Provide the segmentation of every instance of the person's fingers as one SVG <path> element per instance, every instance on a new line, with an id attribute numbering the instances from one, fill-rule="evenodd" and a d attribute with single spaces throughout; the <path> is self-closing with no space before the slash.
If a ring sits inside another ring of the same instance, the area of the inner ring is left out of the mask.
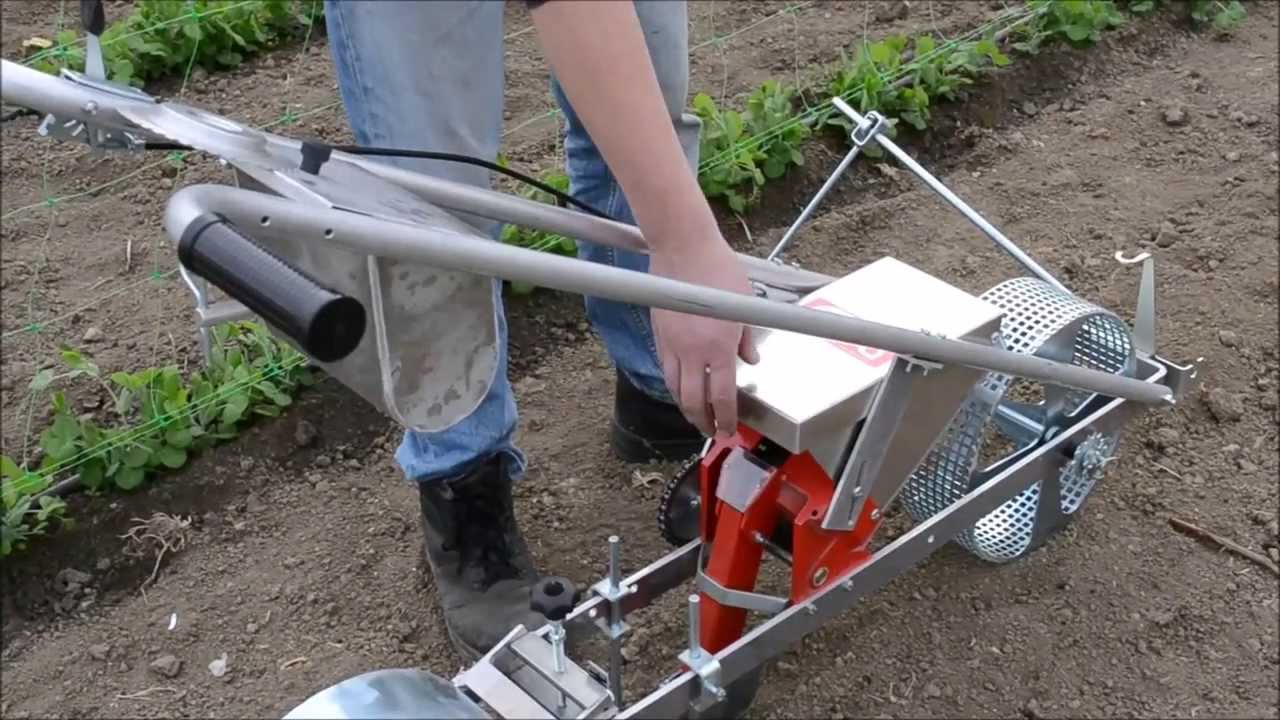
<path id="1" fill-rule="evenodd" d="M 659 357 L 665 381 L 672 398 L 679 402 L 681 395 L 681 374 L 679 357 L 675 354 L 668 351 L 660 341 L 658 345 Z"/>
<path id="2" fill-rule="evenodd" d="M 738 349 L 738 356 L 745 362 L 749 364 L 754 365 L 759 362 L 759 353 L 754 344 L 755 338 L 752 326 L 743 325 L 742 328 L 742 333 Z"/>
<path id="3" fill-rule="evenodd" d="M 678 397 L 681 408 L 688 420 L 708 436 L 713 435 L 715 430 L 708 412 L 706 389 L 707 385 L 706 364 L 685 358 L 680 358 L 680 393 Z"/>
<path id="4" fill-rule="evenodd" d="M 714 414 L 713 425 L 716 432 L 723 437 L 731 437 L 737 430 L 737 402 L 738 398 L 734 357 L 730 356 L 728 361 L 712 366 L 708 379 L 708 400 Z"/>

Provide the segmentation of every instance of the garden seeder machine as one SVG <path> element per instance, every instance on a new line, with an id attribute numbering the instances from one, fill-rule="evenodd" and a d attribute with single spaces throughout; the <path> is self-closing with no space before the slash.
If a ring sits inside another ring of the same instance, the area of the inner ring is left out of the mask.
<path id="1" fill-rule="evenodd" d="M 235 171 L 235 185 L 198 184 L 173 192 L 163 221 L 195 301 L 202 337 L 216 323 L 255 316 L 314 363 L 406 428 L 429 431 L 445 428 L 470 412 L 490 386 L 497 358 L 492 278 L 745 323 L 758 329 L 759 364 L 739 366 L 741 425 L 732 439 L 715 439 L 666 486 L 657 520 L 674 551 L 629 574 L 619 565 L 619 537 L 608 537 L 608 575 L 579 592 L 562 578 L 546 578 L 530 601 L 548 620 L 542 628 L 515 627 L 494 649 L 449 680 L 415 669 L 375 670 L 322 690 L 292 710 L 288 717 L 379 718 L 418 717 L 531 718 L 704 717 L 738 714 L 751 703 L 764 664 L 950 541 L 996 564 L 1024 556 L 1075 515 L 1115 454 L 1124 427 L 1142 408 L 1172 405 L 1195 377 L 1194 365 L 1178 365 L 1156 355 L 1153 262 L 1148 255 L 1116 260 L 1142 266 L 1132 331 L 1116 314 L 1072 293 L 887 138 L 882 117 L 833 101 L 853 122 L 852 149 L 769 258 L 740 256 L 757 292 L 754 298 L 493 242 L 463 218 L 485 218 L 641 252 L 643 241 L 636 227 L 495 191 L 451 183 L 344 150 L 255 130 L 222 117 L 108 82 L 92 58 L 85 73 L 64 71 L 57 78 L 4 60 L 3 100 L 45 114 L 40 134 L 123 153 L 175 146 L 210 153 Z M 976 296 L 889 256 L 837 279 L 778 261 L 781 251 L 862 148 L 878 143 L 1029 271 Z M 624 685 L 622 648 L 630 614 L 690 580 L 687 647 L 670 647 L 671 675 L 643 693 Z M 600 634 L 609 655 L 599 663 L 571 657 L 564 638 L 569 625 Z M 899 502 L 914 526 L 880 548 L 872 542 L 891 503 Z M 789 566 L 788 590 L 770 595 L 757 586 L 765 556 Z M 228 297 L 211 301 L 210 283 Z"/>

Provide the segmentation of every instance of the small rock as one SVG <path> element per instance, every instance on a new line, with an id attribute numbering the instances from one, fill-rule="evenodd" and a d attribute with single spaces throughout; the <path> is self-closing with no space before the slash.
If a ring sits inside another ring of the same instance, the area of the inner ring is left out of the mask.
<path id="1" fill-rule="evenodd" d="M 318 436 L 318 432 L 313 424 L 305 420 L 300 420 L 296 426 L 294 435 L 295 441 L 298 447 L 308 447 L 314 443 Z"/>
<path id="2" fill-rule="evenodd" d="M 895 2 L 891 2 L 877 11 L 875 16 L 878 21 L 883 22 L 888 22 L 903 19 L 907 17 L 909 13 L 909 5 L 903 0 L 898 0 Z"/>
<path id="3" fill-rule="evenodd" d="M 258 629 L 258 625 L 253 622 L 249 622 L 246 627 L 246 633 L 251 635 L 256 633 Z"/>
<path id="4" fill-rule="evenodd" d="M 1027 701 L 1022 710 L 1023 716 L 1031 720 L 1036 720 L 1041 717 L 1039 705 L 1037 701 L 1034 698 Z"/>
<path id="5" fill-rule="evenodd" d="M 1244 416 L 1244 404 L 1241 395 L 1229 393 L 1222 388 L 1215 388 L 1206 394 L 1204 401 L 1210 412 L 1219 423 L 1227 423 L 1239 421 Z"/>
<path id="6" fill-rule="evenodd" d="M 1276 538 L 1280 538 L 1280 521 L 1273 519 L 1266 525 L 1266 530 L 1269 535 Z"/>
<path id="7" fill-rule="evenodd" d="M 59 572 L 55 577 L 53 581 L 54 589 L 63 594 L 69 594 L 78 593 L 81 588 L 92 580 L 92 575 L 72 568 L 66 568 Z"/>
<path id="8" fill-rule="evenodd" d="M 1149 618 L 1156 626 L 1163 627 L 1168 625 L 1174 620 L 1175 614 L 1171 611 L 1163 610 L 1150 613 Z"/>
<path id="9" fill-rule="evenodd" d="M 170 654 L 166 654 L 156 659 L 149 665 L 149 669 L 153 672 L 167 678 L 174 678 L 180 673 L 182 666 L 182 661 Z"/>
<path id="10" fill-rule="evenodd" d="M 1164 220 L 1155 235 L 1155 243 L 1158 247 L 1167 248 L 1176 243 L 1180 238 L 1178 231 L 1170 222 Z"/>
<path id="11" fill-rule="evenodd" d="M 942 690 L 937 684 L 930 682 L 925 685 L 924 690 L 925 695 L 930 698 L 937 698 L 942 696 Z"/>
<path id="12" fill-rule="evenodd" d="M 1269 555 L 1273 562 L 1280 563 L 1280 548 L 1276 547 L 1270 547 L 1267 551 Z"/>
<path id="13" fill-rule="evenodd" d="M 1238 111 L 1233 111 L 1228 115 L 1229 119 L 1236 122 L 1242 123 L 1246 120 L 1246 116 L 1243 112 L 1236 110 Z"/>
<path id="14" fill-rule="evenodd" d="M 328 492 L 331 488 L 331 484 L 327 481 L 321 480 L 315 484 L 315 489 L 319 492 Z"/>
<path id="15" fill-rule="evenodd" d="M 924 587 L 921 592 L 923 596 L 927 599 L 932 600 L 936 599 L 938 595 L 937 591 L 931 587 Z"/>
<path id="16" fill-rule="evenodd" d="M 208 664 L 208 668 L 211 674 L 216 678 L 220 678 L 226 675 L 228 669 L 227 664 L 227 655 L 224 651 L 220 657 L 212 661 Z"/>
<path id="17" fill-rule="evenodd" d="M 240 458 L 239 465 L 242 472 L 248 472 L 252 470 L 255 464 L 255 462 L 253 458 L 245 456 Z"/>
<path id="18" fill-rule="evenodd" d="M 103 337 L 103 331 L 99 328 L 95 326 L 92 326 L 87 329 L 82 338 L 83 342 L 99 342 Z"/>
<path id="19" fill-rule="evenodd" d="M 1033 117 L 1039 113 L 1039 109 L 1035 103 L 1029 100 L 1025 100 L 1021 105 L 1020 108 L 1023 113 L 1029 117 Z"/>
<path id="20" fill-rule="evenodd" d="M 1153 432 L 1149 442 L 1154 447 L 1160 450 L 1164 450 L 1178 446 L 1181 441 L 1180 433 L 1175 429 L 1167 427 L 1162 427 Z"/>
<path id="21" fill-rule="evenodd" d="M 110 646 L 105 644 L 92 644 L 87 649 L 89 656 L 96 660 L 105 661 L 110 653 Z"/>
<path id="22" fill-rule="evenodd" d="M 1227 330 L 1220 330 L 1218 336 L 1220 343 L 1225 346 L 1230 348 L 1234 348 L 1238 346 L 1238 336 L 1233 331 Z"/>
<path id="23" fill-rule="evenodd" d="M 324 468 L 332 465 L 332 460 L 329 456 L 325 455 L 320 455 L 315 458 L 314 463 L 316 467 Z"/>
<path id="24" fill-rule="evenodd" d="M 345 464 L 348 469 L 359 470 L 362 466 L 359 460 L 354 458 L 349 458 Z"/>
<path id="25" fill-rule="evenodd" d="M 1247 643 L 1250 650 L 1256 653 L 1261 651 L 1263 647 L 1262 642 L 1257 638 L 1250 638 Z"/>
<path id="26" fill-rule="evenodd" d="M 1241 156 L 1239 152 L 1235 151 L 1229 151 L 1225 153 L 1224 158 L 1229 162 L 1235 162 L 1239 161 Z"/>
<path id="27" fill-rule="evenodd" d="M 1166 125 L 1176 127 L 1185 125 L 1187 122 L 1187 114 L 1184 109 L 1179 106 L 1169 106 L 1163 112 L 1163 119 Z"/>
<path id="28" fill-rule="evenodd" d="M 98 560 L 94 568 L 99 572 L 106 572 L 111 568 L 112 562 L 110 558 L 105 557 Z"/>
<path id="29" fill-rule="evenodd" d="M 1255 115 L 1248 115 L 1243 119 L 1242 123 L 1246 126 L 1254 126 L 1260 122 L 1259 116 Z"/>
<path id="30" fill-rule="evenodd" d="M 1237 465 L 1240 470 L 1245 473 L 1251 473 L 1257 470 L 1257 468 L 1252 462 L 1245 458 L 1242 457 L 1237 460 Z"/>

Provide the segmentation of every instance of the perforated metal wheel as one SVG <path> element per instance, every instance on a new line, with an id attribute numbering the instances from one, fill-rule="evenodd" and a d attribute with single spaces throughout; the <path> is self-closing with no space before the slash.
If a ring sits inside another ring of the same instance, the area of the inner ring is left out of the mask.
<path id="1" fill-rule="evenodd" d="M 910 479 L 900 496 L 904 509 L 917 523 L 937 513 L 1070 424 L 1094 396 L 1087 392 L 1029 382 L 999 373 L 987 373 Z M 1134 376 L 1137 361 L 1127 325 L 1114 314 L 1061 291 L 1036 278 L 1017 278 L 993 287 L 981 297 L 1006 312 L 996 344 L 1006 349 L 1120 375 Z M 1056 477 L 1035 483 L 976 522 L 955 539 L 960 545 L 984 560 L 996 563 L 1012 561 L 1030 552 L 1074 517 L 1097 482 L 1118 441 L 1118 434 L 1091 434 L 1078 446 L 1072 459 Z"/>

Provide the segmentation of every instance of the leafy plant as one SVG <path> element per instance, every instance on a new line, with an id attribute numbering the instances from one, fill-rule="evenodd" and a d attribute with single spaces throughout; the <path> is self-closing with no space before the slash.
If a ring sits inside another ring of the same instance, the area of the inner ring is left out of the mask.
<path id="1" fill-rule="evenodd" d="M 1238 0 L 1191 0 L 1186 5 L 1188 16 L 1194 26 L 1201 27 L 1208 25 L 1221 34 L 1228 34 L 1238 26 L 1247 16 L 1246 7 Z M 1139 16 L 1152 13 L 1159 7 L 1163 0 L 1130 0 L 1126 8 L 1129 12 Z"/>
<path id="2" fill-rule="evenodd" d="M 1027 4 L 1035 13 L 1033 22 L 1019 28 L 1018 34 L 1022 39 L 1014 44 L 1015 49 L 1033 54 L 1038 52 L 1047 40 L 1062 40 L 1075 47 L 1086 47 L 1098 43 L 1103 31 L 1123 25 L 1125 20 L 1113 0 L 1028 0 Z"/>
<path id="3" fill-rule="evenodd" d="M 77 473 L 82 487 L 91 492 L 113 489 L 129 491 L 141 486 L 149 474 L 183 467 L 192 454 L 236 436 L 239 427 L 256 416 L 276 416 L 291 403 L 296 389 L 314 382 L 302 355 L 252 322 L 240 322 L 215 327 L 209 365 L 184 381 L 176 367 L 150 368 L 135 372 L 117 372 L 104 379 L 98 367 L 80 352 L 66 347 L 60 353 L 65 372 L 40 371 L 29 385 L 33 393 L 49 392 L 52 420 L 38 437 L 43 457 L 35 472 L 4 456 L 5 554 L 33 535 L 43 532 L 50 519 L 62 517 L 65 507 L 56 497 L 44 496 L 33 504 L 32 498 L 47 488 L 54 475 Z M 111 425 L 102 427 L 91 415 L 78 414 L 53 383 L 74 378 L 91 378 L 110 396 Z"/>
<path id="4" fill-rule="evenodd" d="M 167 76 L 184 76 L 194 65 L 213 71 L 237 67 L 248 57 L 280 44 L 294 35 L 300 26 L 305 27 L 320 20 L 323 4 L 317 0 L 138 0 L 129 16 L 106 27 L 101 37 L 104 62 L 109 79 L 136 86 Z M 80 29 L 64 29 L 56 34 L 54 46 L 33 56 L 31 66 L 44 72 L 55 73 L 63 67 L 82 72 L 85 61 Z"/>
<path id="5" fill-rule="evenodd" d="M 61 498 L 50 495 L 41 495 L 49 486 L 49 478 L 22 469 L 9 457 L 0 455 L 0 493 L 3 497 L 4 511 L 3 523 L 0 527 L 0 557 L 6 557 L 15 552 L 25 550 L 33 537 L 45 534 L 50 524 L 55 521 L 65 528 L 74 524 L 65 514 L 66 504 Z"/>
<path id="6" fill-rule="evenodd" d="M 744 212 L 758 200 L 760 190 L 768 180 L 782 177 L 792 165 L 803 165 L 804 159 L 800 147 L 812 132 L 808 120 L 798 117 L 795 110 L 796 90 L 769 79 L 751 93 L 742 112 L 719 108 L 707 93 L 700 93 L 693 99 L 693 111 L 703 121 L 699 155 L 702 159 L 697 180 L 708 198 L 723 198 L 733 212 Z"/>
<path id="7" fill-rule="evenodd" d="M 544 251 L 567 256 L 577 256 L 577 243 L 573 238 L 536 229 L 507 224 L 501 231 L 500 240 L 507 244 L 534 250 Z M 562 193 L 569 192 L 569 178 L 564 172 L 557 170 L 542 173 L 538 180 Z M 516 193 L 522 197 L 546 204 L 557 204 L 557 198 L 553 195 L 533 186 L 524 185 Z M 519 295 L 530 294 L 534 289 L 533 285 L 513 281 L 510 286 L 512 292 Z M 499 163 L 505 166 L 505 160 L 500 158 Z"/>
<path id="8" fill-rule="evenodd" d="M 929 36 L 918 36 L 912 42 L 904 35 L 895 35 L 874 43 L 863 43 L 852 61 L 845 54 L 830 78 L 827 90 L 831 95 L 839 96 L 861 113 L 877 111 L 886 116 L 888 123 L 883 132 L 889 138 L 897 137 L 897 122 L 904 122 L 917 130 L 926 130 L 930 119 L 930 109 L 935 99 L 957 100 L 962 89 L 970 84 L 988 65 L 1002 67 L 1011 61 L 1000 49 L 992 36 L 980 40 L 939 45 Z M 846 133 L 853 130 L 853 122 L 834 108 L 827 108 L 821 115 L 822 126 L 838 126 Z M 868 144 L 863 151 L 867 156 L 878 157 L 882 154 L 878 146 Z"/>

